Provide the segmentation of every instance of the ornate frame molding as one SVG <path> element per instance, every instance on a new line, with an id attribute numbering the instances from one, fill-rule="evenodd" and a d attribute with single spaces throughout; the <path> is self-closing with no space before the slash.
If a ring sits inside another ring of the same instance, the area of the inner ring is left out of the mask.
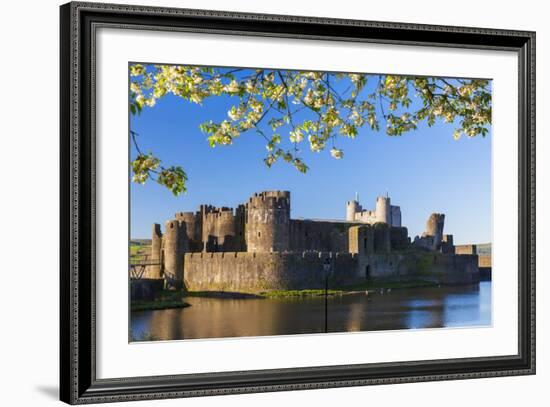
<path id="1" fill-rule="evenodd" d="M 307 389 L 534 374 L 535 370 L 535 32 L 520 31 L 292 16 L 256 14 L 217 11 L 74 2 L 61 6 L 60 71 L 61 184 L 60 301 L 60 366 L 61 400 L 71 404 L 76 404 Z M 236 372 L 110 379 L 96 379 L 95 315 L 95 29 L 102 26 L 147 30 L 168 30 L 243 35 L 367 42 L 516 51 L 519 57 L 519 213 L 519 354 L 510 356 L 338 366 L 314 367 Z"/>

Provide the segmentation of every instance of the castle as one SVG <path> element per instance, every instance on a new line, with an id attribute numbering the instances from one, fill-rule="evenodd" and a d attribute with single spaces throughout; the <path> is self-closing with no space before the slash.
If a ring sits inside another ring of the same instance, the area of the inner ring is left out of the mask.
<path id="1" fill-rule="evenodd" d="M 277 289 L 298 289 L 321 288 L 329 277 L 331 287 L 353 286 L 372 280 L 397 281 L 428 281 L 443 284 L 468 284 L 480 281 L 476 255 L 456 255 L 454 251 L 452 235 L 443 234 L 444 214 L 432 214 L 427 221 L 426 232 L 410 241 L 407 228 L 401 225 L 401 208 L 391 205 L 390 196 L 377 197 L 375 211 L 363 210 L 357 199 L 346 203 L 346 220 L 329 220 L 290 219 L 291 199 L 289 191 L 265 191 L 253 195 L 246 203 L 238 205 L 236 209 L 201 205 L 197 212 L 177 212 L 174 219 L 166 221 L 163 234 L 159 224 L 153 224 L 151 251 L 152 265 L 147 268 L 146 278 L 165 281 L 166 286 L 196 291 L 217 291 L 258 292 Z"/>

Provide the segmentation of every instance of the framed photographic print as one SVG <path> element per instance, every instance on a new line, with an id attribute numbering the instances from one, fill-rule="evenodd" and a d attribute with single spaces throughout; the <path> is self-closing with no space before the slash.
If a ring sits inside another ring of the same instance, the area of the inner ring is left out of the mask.
<path id="1" fill-rule="evenodd" d="M 535 33 L 531 32 L 106 4 L 68 3 L 61 8 L 61 400 L 71 404 L 531 374 L 535 371 Z"/>

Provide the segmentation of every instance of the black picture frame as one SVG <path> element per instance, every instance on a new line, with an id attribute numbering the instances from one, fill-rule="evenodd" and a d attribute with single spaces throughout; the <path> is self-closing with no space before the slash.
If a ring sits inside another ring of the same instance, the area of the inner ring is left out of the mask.
<path id="1" fill-rule="evenodd" d="M 60 397 L 63 402 L 76 404 L 306 389 L 531 374 L 535 374 L 535 32 L 351 20 L 120 5 L 72 2 L 60 7 L 60 145 L 61 151 L 60 180 L 61 184 L 60 227 Z M 519 234 L 518 290 L 519 302 L 519 353 L 507 356 L 313 367 L 217 373 L 102 379 L 96 379 L 95 306 L 95 116 L 94 38 L 96 27 L 122 27 L 134 30 L 164 30 L 342 41 L 348 41 L 493 50 L 517 51 L 519 62 L 519 166 L 518 170 Z"/>

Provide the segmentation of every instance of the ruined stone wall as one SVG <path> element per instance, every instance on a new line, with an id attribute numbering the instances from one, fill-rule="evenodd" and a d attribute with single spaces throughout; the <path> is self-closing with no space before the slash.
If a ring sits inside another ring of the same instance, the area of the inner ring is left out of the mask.
<path id="1" fill-rule="evenodd" d="M 200 242 L 195 245 L 190 245 L 190 251 L 194 252 L 201 251 L 213 252 L 224 251 L 238 251 L 245 250 L 244 239 L 244 211 L 241 206 L 235 215 L 232 208 L 224 207 L 218 208 L 208 205 L 202 205 L 200 212 L 195 215 L 196 234 L 197 238 Z M 189 222 L 187 224 L 189 228 Z"/>
<path id="2" fill-rule="evenodd" d="M 364 273 L 374 280 L 403 282 L 412 281 L 425 281 L 443 284 L 473 284 L 479 281 L 478 259 L 476 255 L 464 255 L 460 256 L 433 252 L 412 252 L 408 253 L 375 254 L 370 255 L 360 263 Z"/>
<path id="3" fill-rule="evenodd" d="M 361 212 L 356 214 L 356 220 L 362 222 L 369 224 L 373 224 L 377 222 L 378 220 L 377 216 L 375 211 L 366 210 L 362 210 Z"/>
<path id="4" fill-rule="evenodd" d="M 479 259 L 478 263 L 479 267 L 490 268 L 492 267 L 492 256 L 490 255 L 478 255 L 478 259 Z"/>
<path id="5" fill-rule="evenodd" d="M 374 235 L 374 251 L 377 253 L 389 253 L 391 250 L 391 230 L 390 226 L 386 223 L 377 223 L 373 225 Z"/>
<path id="6" fill-rule="evenodd" d="M 438 250 L 440 247 L 443 239 L 443 235 L 445 215 L 438 213 L 432 213 L 429 218 L 426 225 L 426 230 L 422 237 L 433 237 L 433 243 L 432 250 Z"/>
<path id="7" fill-rule="evenodd" d="M 227 253 L 185 253 L 184 268 L 184 286 L 191 291 L 219 291 L 255 293 L 274 290 L 323 289 L 325 282 L 325 272 L 323 266 L 325 259 L 330 258 L 331 254 L 326 252 L 280 253 L 255 253 L 229 252 Z M 349 253 L 332 253 L 331 274 L 329 281 L 329 287 L 334 289 L 357 285 L 372 281 L 418 282 L 423 281 L 444 284 L 470 284 L 479 282 L 479 272 L 477 264 L 477 256 L 459 256 L 436 253 L 416 253 L 412 252 L 362 255 Z"/>
<path id="8" fill-rule="evenodd" d="M 145 259 L 150 261 L 150 263 L 156 263 L 158 264 L 150 265 L 145 267 L 145 272 L 143 277 L 147 279 L 157 279 L 162 278 L 162 268 L 160 264 L 162 260 L 162 240 L 163 238 L 159 224 L 153 224 L 152 230 L 151 251 L 150 255 L 150 259 Z"/>
<path id="9" fill-rule="evenodd" d="M 201 235 L 202 251 L 215 251 L 216 243 L 215 229 L 215 225 L 212 218 L 208 218 L 208 215 L 216 209 L 211 205 L 200 205 L 201 228 Z"/>
<path id="10" fill-rule="evenodd" d="M 249 292 L 254 293 L 271 290 L 320 289 L 325 288 L 325 271 L 323 267 L 326 258 L 330 258 L 331 254 L 324 252 L 284 253 L 280 252 L 266 253 L 251 253 L 236 252 L 232 253 L 189 253 L 185 255 L 184 283 L 186 288 L 191 291 L 220 291 Z M 356 283 L 360 277 L 357 273 L 357 256 L 347 253 L 337 253 L 332 255 L 331 266 L 333 271 L 330 278 L 331 286 L 337 286 L 350 285 Z"/>
<path id="11" fill-rule="evenodd" d="M 238 205 L 235 211 L 235 236 L 236 242 L 235 251 L 240 251 L 247 252 L 246 237 L 246 227 L 245 229 L 246 221 L 246 206 L 241 204 L 242 205 Z"/>
<path id="12" fill-rule="evenodd" d="M 471 244 L 469 245 L 456 245 L 455 248 L 455 253 L 460 255 L 467 254 L 477 254 L 477 248 L 475 244 Z"/>
<path id="13" fill-rule="evenodd" d="M 216 208 L 205 215 L 204 224 L 205 232 L 203 233 L 206 251 L 212 252 L 225 251 L 234 251 L 241 250 L 241 248 L 237 241 L 237 230 L 235 217 L 231 208 L 224 207 L 220 208 Z"/>
<path id="14" fill-rule="evenodd" d="M 402 226 L 401 213 L 400 207 L 391 205 L 391 226 L 396 227 L 400 227 Z"/>
<path id="15" fill-rule="evenodd" d="M 177 220 L 185 222 L 186 226 L 186 232 L 189 244 L 189 251 L 200 251 L 203 249 L 202 236 L 202 217 L 200 212 L 195 213 L 191 212 L 177 212 L 175 216 Z"/>
<path id="16" fill-rule="evenodd" d="M 289 250 L 290 242 L 289 228 L 290 218 L 290 191 L 267 191 L 258 193 L 251 197 L 246 205 L 246 223 L 245 227 L 247 251 L 261 253 L 275 251 L 285 251 Z"/>
<path id="17" fill-rule="evenodd" d="M 441 245 L 441 251 L 442 253 L 455 254 L 455 250 L 454 241 L 453 235 L 448 234 L 444 234 L 443 237 Z"/>
<path id="18" fill-rule="evenodd" d="M 366 255 L 374 253 L 374 228 L 370 225 L 357 225 L 350 228 L 348 232 L 349 248 L 350 253 L 358 254 L 360 258 Z"/>
<path id="19" fill-rule="evenodd" d="M 290 220 L 290 240 L 289 251 L 307 251 L 309 250 L 335 252 L 349 252 L 348 241 L 348 229 L 357 223 L 337 222 L 305 220 Z"/>
<path id="20" fill-rule="evenodd" d="M 398 228 L 390 227 L 384 223 L 378 223 L 373 225 L 367 224 L 362 225 L 357 223 L 304 220 L 290 220 L 290 251 L 306 251 L 311 250 L 318 251 L 341 252 L 358 252 L 352 249 L 352 239 L 355 238 L 349 235 L 352 228 L 359 227 L 363 228 L 361 233 L 368 233 L 368 243 L 369 247 L 373 247 L 371 251 L 379 250 L 377 251 L 387 252 L 393 249 L 398 250 L 406 249 L 409 245 L 409 241 L 407 228 L 402 227 Z M 360 238 L 365 240 L 366 236 Z"/>
<path id="21" fill-rule="evenodd" d="M 405 227 L 391 227 L 390 230 L 391 250 L 403 250 L 408 248 L 410 244 L 408 233 L 408 229 Z"/>

